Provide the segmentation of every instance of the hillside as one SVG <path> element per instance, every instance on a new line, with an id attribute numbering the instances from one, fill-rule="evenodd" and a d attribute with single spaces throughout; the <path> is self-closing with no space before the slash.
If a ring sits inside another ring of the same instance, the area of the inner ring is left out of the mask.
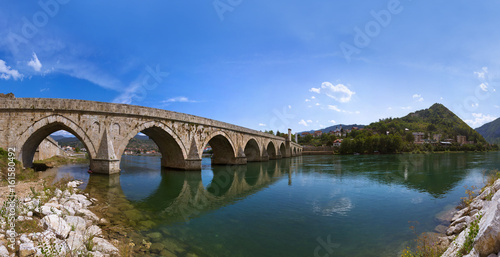
<path id="1" fill-rule="evenodd" d="M 436 103 L 428 109 L 421 110 L 411 113 L 404 117 L 400 118 L 389 118 L 372 123 L 367 127 L 380 133 L 384 133 L 388 131 L 402 135 L 406 133 L 406 128 L 411 132 L 424 132 L 426 136 L 430 133 L 432 135 L 441 134 L 443 139 L 456 139 L 458 135 L 466 136 L 468 141 L 473 141 L 477 143 L 486 143 L 486 140 L 476 131 L 469 126 L 451 111 L 441 104 Z"/>
<path id="2" fill-rule="evenodd" d="M 313 133 L 316 131 L 321 131 L 324 133 L 328 133 L 337 129 L 337 127 L 341 127 L 345 130 L 350 130 L 354 127 L 363 128 L 366 126 L 364 125 L 353 124 L 349 125 L 340 124 L 332 126 L 323 129 L 306 131 L 300 132 L 297 133 L 301 134 L 305 132 Z"/>
<path id="3" fill-rule="evenodd" d="M 476 131 L 480 134 L 486 139 L 488 143 L 495 144 L 500 144 L 500 118 L 497 119 L 489 123 L 487 123 L 482 126 L 478 128 L 476 128 Z"/>

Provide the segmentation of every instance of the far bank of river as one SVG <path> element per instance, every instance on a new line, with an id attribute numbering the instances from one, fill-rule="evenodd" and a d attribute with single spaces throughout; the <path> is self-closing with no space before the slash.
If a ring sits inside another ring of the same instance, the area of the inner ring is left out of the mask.
<path id="1" fill-rule="evenodd" d="M 456 206 L 461 197 L 465 196 L 465 186 L 481 187 L 484 182 L 484 172 L 498 168 L 499 152 L 487 153 L 348 156 L 305 156 L 262 163 L 253 163 L 243 166 L 211 166 L 208 158 L 203 159 L 203 171 L 197 172 L 159 171 L 160 161 L 158 157 L 142 156 L 123 156 L 121 175 L 112 177 L 89 175 L 84 165 L 63 166 L 53 173 L 57 176 L 68 174 L 85 182 L 80 188 L 108 206 L 104 212 L 112 226 L 129 226 L 134 232 L 125 232 L 130 239 L 152 243 L 147 254 L 161 256 L 162 251 L 167 250 L 179 256 L 194 254 L 201 256 L 313 256 L 317 251 L 321 256 L 332 250 L 334 256 L 398 256 L 415 238 L 408 221 L 418 221 L 417 232 L 432 231 L 440 225 L 447 226 L 446 222 L 439 219 L 440 213 Z M 325 242 L 330 243 L 333 249 L 324 249 Z"/>

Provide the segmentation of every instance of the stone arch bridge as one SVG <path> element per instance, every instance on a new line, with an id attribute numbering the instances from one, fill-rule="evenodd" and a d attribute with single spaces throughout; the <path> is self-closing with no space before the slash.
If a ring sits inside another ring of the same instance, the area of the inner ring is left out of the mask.
<path id="1" fill-rule="evenodd" d="M 225 164 L 236 165 L 302 155 L 302 147 L 291 140 L 290 129 L 288 139 L 242 127 L 201 117 L 158 109 L 130 105 L 78 100 L 38 98 L 1 98 L 0 103 L 0 148 L 15 148 L 16 158 L 21 161 L 25 167 L 31 167 L 37 147 L 47 136 L 59 130 L 65 130 L 76 136 L 85 146 L 89 155 L 91 169 L 96 173 L 112 174 L 120 172 L 120 159 L 129 141 L 140 132 L 150 137 L 157 145 L 162 155 L 161 167 L 185 170 L 200 170 L 203 150 L 208 143 L 213 149 L 212 164 Z"/>

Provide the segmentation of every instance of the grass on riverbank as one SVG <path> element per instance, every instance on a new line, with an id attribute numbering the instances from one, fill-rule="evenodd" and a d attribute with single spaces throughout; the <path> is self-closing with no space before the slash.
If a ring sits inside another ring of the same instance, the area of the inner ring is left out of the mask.
<path id="1" fill-rule="evenodd" d="M 90 161 L 86 158 L 65 157 L 59 156 L 54 156 L 52 157 L 47 159 L 36 161 L 33 162 L 34 166 L 37 167 L 42 167 L 44 166 L 48 168 L 58 167 L 59 166 L 71 164 L 86 163 Z"/>

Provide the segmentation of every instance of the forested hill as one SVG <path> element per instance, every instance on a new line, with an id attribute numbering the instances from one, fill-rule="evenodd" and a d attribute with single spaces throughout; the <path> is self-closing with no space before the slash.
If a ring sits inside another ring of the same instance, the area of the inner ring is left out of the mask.
<path id="1" fill-rule="evenodd" d="M 478 128 L 476 128 L 476 131 L 482 135 L 489 143 L 495 144 L 499 144 L 500 142 L 500 118 L 497 119 Z"/>
<path id="2" fill-rule="evenodd" d="M 442 135 L 441 139 L 446 139 L 448 138 L 456 140 L 458 135 L 467 136 L 467 141 L 473 141 L 477 143 L 486 143 L 486 141 L 483 137 L 447 108 L 441 104 L 436 103 L 429 108 L 411 113 L 404 117 L 400 118 L 389 118 L 372 123 L 367 127 L 380 133 L 384 133 L 387 131 L 401 135 L 406 134 L 405 129 L 407 129 L 411 132 L 422 132 L 433 135 L 438 134 Z"/>

